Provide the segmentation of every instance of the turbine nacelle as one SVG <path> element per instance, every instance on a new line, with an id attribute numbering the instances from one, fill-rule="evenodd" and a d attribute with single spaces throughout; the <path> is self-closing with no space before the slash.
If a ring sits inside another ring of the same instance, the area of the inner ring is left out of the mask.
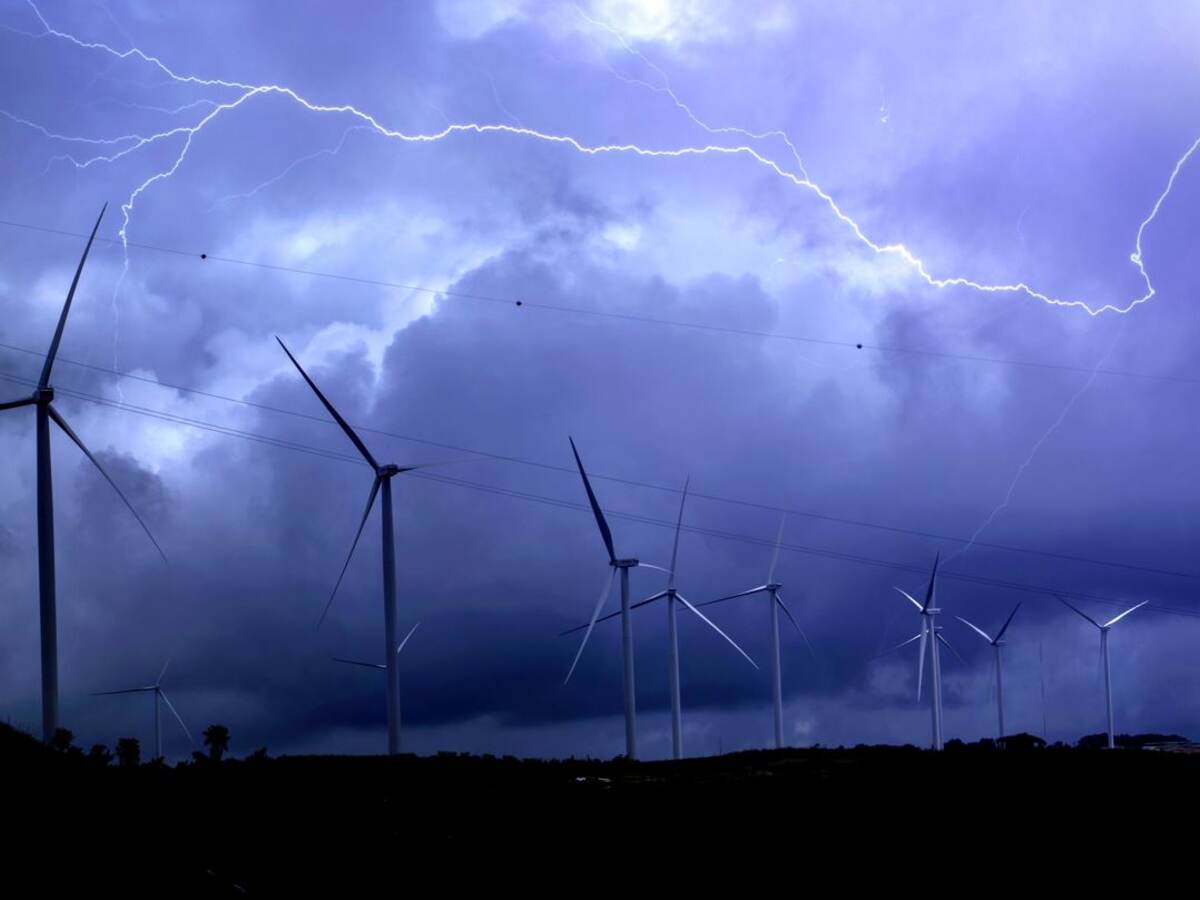
<path id="1" fill-rule="evenodd" d="M 619 569 L 624 569 L 635 568 L 639 566 L 640 562 L 638 559 L 632 558 L 626 559 L 614 559 L 610 561 L 610 566 Z"/>

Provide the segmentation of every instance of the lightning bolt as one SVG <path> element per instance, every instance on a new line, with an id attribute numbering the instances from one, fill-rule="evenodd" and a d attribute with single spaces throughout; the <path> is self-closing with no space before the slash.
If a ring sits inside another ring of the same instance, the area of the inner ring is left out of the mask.
<path id="1" fill-rule="evenodd" d="M 128 228 L 139 199 L 158 182 L 171 178 L 183 165 L 197 135 L 214 120 L 260 97 L 279 96 L 312 113 L 349 116 L 384 138 L 410 144 L 437 143 L 459 135 L 504 135 L 558 145 L 585 156 L 626 155 L 655 159 L 715 156 L 744 157 L 793 186 L 812 194 L 859 243 L 877 255 L 900 258 L 920 280 L 937 289 L 964 288 L 983 294 L 1018 295 L 1052 306 L 1080 310 L 1094 317 L 1106 312 L 1126 314 L 1153 298 L 1156 292 L 1144 263 L 1142 242 L 1146 229 L 1155 220 L 1182 170 L 1200 147 L 1199 137 L 1176 162 L 1165 187 L 1138 228 L 1131 260 L 1144 286 L 1140 295 L 1124 303 L 1108 302 L 1094 305 L 1082 299 L 1051 296 L 1022 281 L 1010 283 L 985 283 L 963 275 L 935 275 L 909 246 L 899 242 L 885 243 L 870 237 L 830 194 L 809 176 L 792 141 L 781 131 L 754 132 L 736 127 L 713 127 L 704 122 L 676 95 L 664 73 L 608 26 L 594 23 L 615 35 L 628 51 L 642 58 L 662 79 L 660 86 L 628 79 L 665 95 L 699 127 L 714 136 L 739 135 L 754 143 L 772 137 L 784 141 L 796 165 L 793 171 L 749 143 L 713 143 L 660 148 L 644 147 L 634 143 L 589 144 L 569 134 L 550 133 L 519 125 L 469 122 L 449 124 L 440 131 L 412 134 L 387 127 L 368 112 L 350 104 L 317 104 L 284 85 L 249 83 L 177 73 L 161 59 L 134 46 L 122 51 L 102 42 L 87 41 L 52 27 L 32 0 L 26 0 L 44 31 L 34 38 L 55 38 L 85 50 L 103 53 L 121 61 L 136 60 L 154 67 L 172 83 L 229 92 L 231 99 L 210 102 L 212 108 L 196 121 L 147 135 L 130 134 L 108 139 L 61 135 L 28 120 L 5 113 L 12 120 L 35 129 L 53 139 L 109 149 L 86 159 L 68 158 L 81 170 L 100 163 L 110 164 L 147 147 L 178 139 L 179 148 L 173 162 L 136 185 L 122 204 L 119 236 L 125 253 L 121 281 L 128 270 Z"/>

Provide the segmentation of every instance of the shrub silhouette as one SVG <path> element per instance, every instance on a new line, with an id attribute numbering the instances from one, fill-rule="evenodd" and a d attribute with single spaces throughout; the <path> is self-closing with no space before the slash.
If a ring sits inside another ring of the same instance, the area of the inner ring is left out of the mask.
<path id="1" fill-rule="evenodd" d="M 203 741 L 209 752 L 209 758 L 215 762 L 219 762 L 228 750 L 230 735 L 227 727 L 219 724 L 212 724 L 203 733 Z"/>

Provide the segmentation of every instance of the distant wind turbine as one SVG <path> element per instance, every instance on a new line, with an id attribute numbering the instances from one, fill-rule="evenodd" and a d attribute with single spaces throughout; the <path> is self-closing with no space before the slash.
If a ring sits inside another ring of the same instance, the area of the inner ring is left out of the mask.
<path id="1" fill-rule="evenodd" d="M 1002 661 L 1001 649 L 1004 643 L 1002 639 L 1021 604 L 1019 602 L 1014 608 L 994 638 L 990 637 L 987 633 L 961 616 L 955 616 L 959 621 L 966 625 L 978 634 L 991 645 L 994 649 L 998 728 L 997 740 L 1002 740 L 1006 734 L 1005 730 L 1003 696 Z"/>
<path id="2" fill-rule="evenodd" d="M 1061 596 L 1057 596 L 1059 600 L 1070 609 L 1096 627 L 1100 633 L 1100 646 L 1103 666 L 1107 725 L 1107 747 L 1112 750 L 1115 746 L 1114 721 L 1111 687 L 1109 645 L 1108 640 L 1109 630 L 1117 623 L 1134 611 L 1146 605 L 1149 601 L 1139 603 L 1102 624 L 1093 619 L 1074 606 Z"/>
<path id="3" fill-rule="evenodd" d="M 161 686 L 164 675 L 170 663 L 169 659 L 164 665 L 155 682 L 151 685 L 118 690 L 95 692 L 91 696 L 102 696 L 137 693 L 153 693 L 154 701 L 155 759 L 163 758 L 161 731 L 160 701 L 165 704 L 178 723 L 192 745 L 196 746 L 191 733 L 175 708 L 166 695 Z"/>
<path id="4" fill-rule="evenodd" d="M 689 484 L 685 481 L 675 533 L 667 588 L 629 607 L 635 609 L 662 599 L 666 600 L 668 619 L 669 659 L 669 683 L 672 707 L 672 746 L 674 759 L 681 759 L 683 754 L 682 742 L 681 699 L 676 601 L 681 603 L 714 630 L 732 646 L 757 670 L 757 665 L 749 655 L 723 631 L 702 613 L 675 588 L 678 548 L 683 514 Z M 603 621 L 616 617 L 617 612 L 593 621 Z M 589 626 L 576 627 L 570 631 L 577 631 Z"/>
<path id="5" fill-rule="evenodd" d="M 317 623 L 318 628 L 326 617 L 345 574 L 378 494 L 382 493 L 382 543 L 385 655 L 388 740 L 388 753 L 394 755 L 400 752 L 399 678 L 396 657 L 398 650 L 396 638 L 397 624 L 394 533 L 391 479 L 397 475 L 420 467 L 416 466 L 401 467 L 393 464 L 380 464 L 369 451 L 365 444 L 308 375 L 280 338 L 275 337 L 281 347 L 303 378 L 375 473 L 366 508 L 346 560 Z"/>
<path id="6" fill-rule="evenodd" d="M 920 655 L 918 672 L 917 695 L 919 701 L 921 695 L 926 652 L 928 645 L 930 661 L 932 688 L 930 694 L 932 721 L 932 749 L 941 751 L 944 745 L 941 675 L 939 645 L 944 645 L 953 652 L 953 648 L 940 632 L 940 627 L 936 623 L 936 617 L 940 610 L 934 605 L 937 573 L 940 559 L 936 557 L 923 604 L 898 586 L 894 589 L 916 606 L 921 616 L 921 629 L 919 633 L 885 652 L 891 652 L 920 640 Z"/>
<path id="7" fill-rule="evenodd" d="M 33 405 L 36 409 L 37 514 L 39 590 L 41 646 L 42 718 L 44 740 L 49 742 L 58 726 L 58 679 L 54 527 L 50 432 L 50 421 L 54 422 L 80 449 L 110 484 L 141 526 L 165 562 L 165 555 L 145 523 L 96 458 L 53 405 L 54 390 L 50 383 L 52 369 L 81 274 L 105 211 L 105 204 L 92 230 L 74 275 L 34 393 L 28 398 L 0 403 L 0 411 Z"/>
<path id="8" fill-rule="evenodd" d="M 774 580 L 786 518 L 786 513 L 781 518 L 774 549 L 765 583 L 754 588 L 699 604 L 703 607 L 730 600 L 762 594 L 767 594 L 770 614 L 772 649 L 772 677 L 775 745 L 778 750 L 784 746 L 783 701 L 780 642 L 779 613 L 781 609 L 800 635 L 815 659 L 815 652 L 805 633 L 782 600 L 780 592 L 782 585 Z"/>
<path id="9" fill-rule="evenodd" d="M 372 663 L 337 657 L 333 657 L 334 662 L 386 671 L 387 667 L 386 664 Z M 418 621 L 410 630 L 399 644 L 396 650 L 396 656 L 398 656 L 404 648 L 408 641 L 419 627 L 420 623 Z"/>
<path id="10" fill-rule="evenodd" d="M 629 570 L 638 567 L 660 568 L 632 558 L 618 559 L 615 553 L 612 533 L 597 500 L 573 440 L 568 438 L 594 516 L 608 555 L 611 571 L 598 598 L 583 638 L 564 682 L 569 682 L 586 646 L 603 607 L 611 592 L 613 582 L 619 570 L 621 586 L 621 603 L 624 703 L 626 742 L 626 758 L 637 759 L 636 732 L 636 710 L 632 624 L 630 617 Z"/>

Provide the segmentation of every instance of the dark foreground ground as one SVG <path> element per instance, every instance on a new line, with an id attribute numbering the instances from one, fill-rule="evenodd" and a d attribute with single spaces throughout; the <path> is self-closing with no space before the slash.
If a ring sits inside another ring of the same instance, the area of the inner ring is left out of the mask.
<path id="1" fill-rule="evenodd" d="M 466 889 L 592 896 L 602 881 L 620 880 L 643 890 L 665 874 L 738 896 L 772 888 L 808 894 L 1044 892 L 1058 881 L 1074 896 L 1087 882 L 1110 893 L 1194 895 L 1195 877 L 1177 882 L 1173 873 L 1195 871 L 1200 790 L 1200 756 L 1131 750 L 951 750 L 938 755 L 912 748 L 882 747 L 751 752 L 679 762 L 530 761 L 449 755 L 422 758 L 300 757 L 198 763 L 175 768 L 97 766 L 9 732 L 0 741 L 5 829 L 0 850 L 0 896 L 148 896 L 161 897 L 457 895 Z"/>

